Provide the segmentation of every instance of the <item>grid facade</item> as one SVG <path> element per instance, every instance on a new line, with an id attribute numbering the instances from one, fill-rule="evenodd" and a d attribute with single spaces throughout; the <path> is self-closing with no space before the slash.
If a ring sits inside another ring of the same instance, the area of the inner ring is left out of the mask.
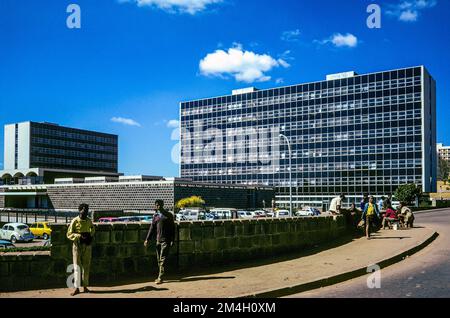
<path id="1" fill-rule="evenodd" d="M 363 193 L 370 193 L 375 195 L 392 193 L 400 184 L 415 183 L 423 186 L 424 192 L 432 192 L 436 187 L 436 135 L 435 112 L 435 82 L 423 66 L 317 82 L 186 102 L 181 102 L 181 177 L 203 182 L 213 182 L 239 184 L 263 184 L 276 187 L 278 196 L 289 194 L 289 153 L 285 142 L 279 137 L 279 133 L 289 137 L 292 149 L 292 181 L 294 195 L 298 197 L 307 196 L 334 195 L 341 193 L 359 196 Z M 258 160 L 250 160 L 251 147 L 261 147 L 261 142 L 249 142 L 249 137 L 257 130 L 267 130 L 271 146 L 265 149 L 279 149 L 278 165 L 264 163 L 259 153 Z M 219 140 L 225 150 L 214 153 L 209 147 L 212 139 L 201 133 L 212 128 L 224 132 Z M 249 132 L 236 143 L 236 137 L 229 130 Z M 244 160 L 228 161 L 230 154 L 243 156 Z M 208 158 L 212 153 L 214 158 Z"/>
<path id="2" fill-rule="evenodd" d="M 118 136 L 96 132 L 64 127 L 43 123 L 36 123 L 30 122 L 30 168 L 45 168 L 60 169 L 110 172 L 117 173 L 118 167 Z"/>
<path id="3" fill-rule="evenodd" d="M 438 149 L 439 153 L 439 157 L 442 159 L 450 162 L 450 147 L 441 147 L 439 148 Z"/>

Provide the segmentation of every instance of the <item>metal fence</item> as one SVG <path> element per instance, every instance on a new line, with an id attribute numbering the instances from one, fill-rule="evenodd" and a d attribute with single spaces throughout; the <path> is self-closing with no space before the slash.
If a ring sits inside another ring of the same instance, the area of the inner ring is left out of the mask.
<path id="1" fill-rule="evenodd" d="M 15 209 L 13 210 L 0 210 L 0 223 L 22 223 L 29 224 L 37 222 L 63 223 L 68 224 L 74 217 L 78 216 L 78 212 L 69 211 L 35 210 L 21 210 Z"/>

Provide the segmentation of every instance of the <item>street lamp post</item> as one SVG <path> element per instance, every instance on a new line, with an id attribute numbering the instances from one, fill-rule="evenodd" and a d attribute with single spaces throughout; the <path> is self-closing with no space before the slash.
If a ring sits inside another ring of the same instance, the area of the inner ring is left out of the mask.
<path id="1" fill-rule="evenodd" d="M 289 183 L 290 201 L 290 214 L 291 218 L 293 216 L 292 201 L 292 158 L 291 147 L 289 139 L 284 134 L 280 134 L 279 138 L 284 138 L 288 146 L 289 156 Z"/>

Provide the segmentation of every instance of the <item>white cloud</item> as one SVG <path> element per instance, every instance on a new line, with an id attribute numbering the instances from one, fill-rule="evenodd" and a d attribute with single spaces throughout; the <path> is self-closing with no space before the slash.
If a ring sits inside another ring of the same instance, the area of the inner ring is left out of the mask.
<path id="1" fill-rule="evenodd" d="M 236 80 L 236 81 L 249 83 L 270 81 L 271 77 L 265 74 L 278 66 L 286 68 L 290 67 L 289 63 L 282 59 L 275 59 L 269 55 L 265 54 L 259 54 L 249 51 L 245 51 L 242 46 L 242 45 L 235 43 L 233 47 L 228 49 L 228 51 L 221 50 L 217 50 L 213 53 L 208 54 L 205 58 L 201 60 L 199 65 L 201 73 L 206 76 L 212 76 L 225 77 L 229 75 L 233 76 Z"/>
<path id="2" fill-rule="evenodd" d="M 124 125 L 131 126 L 141 127 L 141 124 L 132 119 L 125 118 L 121 117 L 115 117 L 111 118 L 111 121 L 115 123 L 119 123 Z"/>
<path id="3" fill-rule="evenodd" d="M 295 29 L 297 30 L 286 31 L 282 33 L 281 40 L 288 42 L 297 42 L 301 33 L 299 29 Z"/>
<path id="4" fill-rule="evenodd" d="M 170 128 L 179 128 L 180 124 L 179 120 L 172 119 L 174 120 L 169 120 L 167 123 L 167 127 Z"/>
<path id="5" fill-rule="evenodd" d="M 352 34 L 348 33 L 345 35 L 343 35 L 339 33 L 336 34 L 332 36 L 331 42 L 337 47 L 356 47 L 358 43 L 358 41 L 357 37 Z"/>
<path id="6" fill-rule="evenodd" d="M 130 2 L 136 3 L 140 7 L 148 6 L 151 7 L 155 7 L 166 11 L 172 13 L 187 13 L 193 15 L 199 12 L 206 10 L 209 5 L 214 4 L 220 3 L 224 0 L 117 0 L 121 3 Z"/>
<path id="7" fill-rule="evenodd" d="M 355 35 L 348 33 L 344 35 L 340 33 L 336 33 L 329 38 L 322 41 L 313 41 L 320 44 L 325 44 L 332 43 L 334 46 L 339 47 L 346 47 L 353 48 L 357 46 L 358 44 L 358 39 Z"/>
<path id="8" fill-rule="evenodd" d="M 401 13 L 399 17 L 399 20 L 406 22 L 412 22 L 417 21 L 418 16 L 418 12 L 416 11 L 406 10 Z"/>
<path id="9" fill-rule="evenodd" d="M 398 3 L 390 5 L 388 11 L 387 9 L 387 14 L 393 16 L 397 17 L 399 21 L 406 22 L 413 22 L 417 21 L 420 15 L 421 11 L 430 8 L 437 6 L 437 0 L 404 0 Z"/>

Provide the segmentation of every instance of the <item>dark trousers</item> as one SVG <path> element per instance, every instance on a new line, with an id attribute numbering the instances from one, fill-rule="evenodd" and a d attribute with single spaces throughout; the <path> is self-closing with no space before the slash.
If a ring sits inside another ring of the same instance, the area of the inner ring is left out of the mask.
<path id="1" fill-rule="evenodd" d="M 157 260 L 159 268 L 159 274 L 158 279 L 162 280 L 165 273 L 165 265 L 169 254 L 170 248 L 170 244 L 165 242 L 161 242 L 156 244 L 156 252 Z"/>

